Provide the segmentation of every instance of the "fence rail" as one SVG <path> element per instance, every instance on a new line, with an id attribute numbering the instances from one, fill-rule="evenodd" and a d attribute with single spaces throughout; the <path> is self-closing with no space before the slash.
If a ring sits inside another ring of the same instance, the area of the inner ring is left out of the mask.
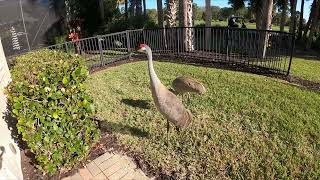
<path id="1" fill-rule="evenodd" d="M 118 61 L 127 60 L 138 55 L 134 49 L 141 43 L 148 44 L 152 49 L 154 55 L 182 59 L 192 59 L 198 62 L 214 63 L 216 62 L 234 66 L 240 66 L 252 69 L 263 69 L 274 73 L 289 74 L 293 48 L 294 44 L 294 35 L 290 33 L 266 30 L 260 30 L 220 27 L 177 27 L 175 28 L 145 29 L 129 30 L 121 32 L 82 39 L 75 42 L 68 42 L 47 47 L 48 49 L 61 50 L 70 53 L 75 53 L 84 57 L 90 69 L 103 66 Z"/>

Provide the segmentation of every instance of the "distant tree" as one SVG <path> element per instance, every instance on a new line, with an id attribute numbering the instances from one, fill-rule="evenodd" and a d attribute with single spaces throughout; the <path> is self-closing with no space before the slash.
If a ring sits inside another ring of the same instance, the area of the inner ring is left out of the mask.
<path id="1" fill-rule="evenodd" d="M 211 0 L 206 0 L 205 3 L 206 1 L 205 8 L 205 12 L 206 16 L 205 17 L 205 21 L 206 27 L 210 27 L 211 26 L 212 18 L 211 2 Z"/>
<path id="2" fill-rule="evenodd" d="M 153 21 L 156 22 L 157 20 L 157 10 L 155 9 L 147 9 L 146 12 L 147 12 L 147 16 Z"/>
<path id="3" fill-rule="evenodd" d="M 164 20 L 163 11 L 162 0 L 157 0 L 157 4 L 158 18 L 158 26 L 160 27 L 164 27 Z"/>
<path id="4" fill-rule="evenodd" d="M 224 7 L 222 8 L 221 8 L 220 12 L 221 18 L 226 19 L 232 15 L 233 13 L 233 9 L 232 8 Z"/>
<path id="5" fill-rule="evenodd" d="M 143 9 L 144 17 L 148 16 L 147 15 L 147 11 L 146 8 L 147 10 L 146 5 L 146 0 L 143 0 Z"/>
<path id="6" fill-rule="evenodd" d="M 311 48 L 312 42 L 316 32 L 319 27 L 320 19 L 320 0 L 314 0 L 313 4 L 313 8 L 311 8 L 312 11 L 309 18 L 310 20 L 310 25 L 308 37 L 306 41 L 306 47 L 307 49 Z M 304 33 L 308 33 L 308 29 L 307 31 Z"/>
<path id="7" fill-rule="evenodd" d="M 117 7 L 117 1 L 113 0 L 107 1 L 98 0 L 100 1 L 94 0 L 69 0 L 67 1 L 66 1 L 68 5 L 68 9 L 66 9 L 69 14 L 70 19 L 73 20 L 81 20 L 82 24 L 81 22 L 83 36 L 91 36 L 99 32 L 103 31 L 103 29 L 107 24 L 111 22 L 113 18 L 119 16 L 120 14 L 119 10 Z M 92 11 L 92 9 L 96 9 L 98 11 Z M 99 18 L 96 17 L 101 17 Z"/>
<path id="8" fill-rule="evenodd" d="M 217 19 L 222 19 L 221 16 L 221 8 L 218 6 L 211 6 L 212 19 L 219 20 Z"/>
<path id="9" fill-rule="evenodd" d="M 194 2 L 192 6 L 193 10 L 193 20 L 202 20 L 203 19 L 202 16 L 204 12 L 203 9 L 202 9 L 195 3 Z"/>
<path id="10" fill-rule="evenodd" d="M 128 20 L 128 0 L 125 0 L 125 19 Z"/>
<path id="11" fill-rule="evenodd" d="M 234 10 L 237 10 L 245 7 L 245 1 L 243 0 L 229 0 L 228 2 L 229 6 L 230 4 L 231 6 Z"/>
<path id="12" fill-rule="evenodd" d="M 290 23 L 289 32 L 293 33 L 295 28 L 296 22 L 296 12 L 297 0 L 290 0 Z"/>
<path id="13" fill-rule="evenodd" d="M 206 16 L 205 17 L 205 23 L 206 27 L 210 27 L 211 26 L 212 18 L 211 4 L 211 0 L 206 0 L 205 8 L 205 12 Z M 211 40 L 210 42 L 211 36 L 211 29 L 207 28 L 206 29 L 206 37 L 207 41 L 206 46 L 207 49 L 211 49 L 210 48 Z"/>
<path id="14" fill-rule="evenodd" d="M 300 15 L 299 22 L 299 26 L 297 39 L 300 40 L 302 37 L 303 27 L 304 23 L 303 25 L 304 17 L 303 19 L 304 15 L 303 17 L 304 11 L 304 6 L 305 0 L 301 0 Z"/>
<path id="15" fill-rule="evenodd" d="M 310 9 L 310 13 L 309 18 L 306 25 L 304 29 L 303 40 L 306 41 L 308 36 L 309 31 L 311 24 L 314 20 L 315 14 L 316 16 L 317 0 L 313 0 L 313 2 Z"/>
<path id="16" fill-rule="evenodd" d="M 287 14 L 288 4 L 288 0 L 278 0 L 276 1 L 276 5 L 281 11 L 280 26 L 280 31 L 282 31 L 283 33 L 285 25 L 286 24 Z"/>

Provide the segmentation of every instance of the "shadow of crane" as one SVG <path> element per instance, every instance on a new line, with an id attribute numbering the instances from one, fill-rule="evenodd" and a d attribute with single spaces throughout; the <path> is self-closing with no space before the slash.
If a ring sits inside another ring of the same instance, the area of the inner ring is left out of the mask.
<path id="1" fill-rule="evenodd" d="M 125 125 L 120 122 L 119 123 L 115 122 L 110 122 L 105 120 L 103 121 L 98 121 L 99 123 L 100 128 L 101 132 L 107 132 L 114 133 L 127 134 L 138 137 L 146 137 L 150 134 L 148 132 L 142 129 L 135 127 L 127 125 Z"/>
<path id="2" fill-rule="evenodd" d="M 122 99 L 121 102 L 125 104 L 133 107 L 137 107 L 143 109 L 150 109 L 150 105 L 148 101 L 146 100 L 142 100 L 126 99 Z"/>

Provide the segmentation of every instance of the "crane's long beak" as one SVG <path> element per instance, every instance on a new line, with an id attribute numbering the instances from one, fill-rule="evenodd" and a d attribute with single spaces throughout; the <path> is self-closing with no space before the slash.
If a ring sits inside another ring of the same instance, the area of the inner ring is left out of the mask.
<path id="1" fill-rule="evenodd" d="M 138 48 L 137 51 L 142 53 L 144 51 L 140 48 Z"/>

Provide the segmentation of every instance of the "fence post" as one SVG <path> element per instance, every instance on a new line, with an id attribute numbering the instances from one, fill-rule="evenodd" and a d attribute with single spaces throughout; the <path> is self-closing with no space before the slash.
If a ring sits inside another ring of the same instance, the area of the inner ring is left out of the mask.
<path id="1" fill-rule="evenodd" d="M 143 43 L 146 44 L 145 31 L 146 30 L 142 29 L 143 35 Z"/>
<path id="2" fill-rule="evenodd" d="M 130 37 L 129 32 L 130 31 L 126 30 L 126 34 L 127 44 L 127 49 L 129 56 L 129 60 L 131 57 L 131 52 L 130 54 L 131 50 L 130 43 Z"/>
<path id="3" fill-rule="evenodd" d="M 99 51 L 100 55 L 100 66 L 103 66 L 103 59 L 104 61 L 103 55 L 103 51 L 101 41 L 104 39 L 100 38 L 102 37 L 98 35 L 96 38 L 97 38 L 98 42 Z"/>
<path id="4" fill-rule="evenodd" d="M 292 39 L 291 45 L 293 46 L 291 46 L 290 59 L 289 64 L 287 72 L 287 77 L 290 73 L 291 67 L 293 55 L 295 46 L 295 41 L 296 31 L 295 33 L 296 29 L 296 19 L 294 20 L 293 33 L 291 33 Z"/>
<path id="5" fill-rule="evenodd" d="M 226 40 L 226 61 L 230 60 L 229 59 L 229 27 L 227 27 Z"/>

